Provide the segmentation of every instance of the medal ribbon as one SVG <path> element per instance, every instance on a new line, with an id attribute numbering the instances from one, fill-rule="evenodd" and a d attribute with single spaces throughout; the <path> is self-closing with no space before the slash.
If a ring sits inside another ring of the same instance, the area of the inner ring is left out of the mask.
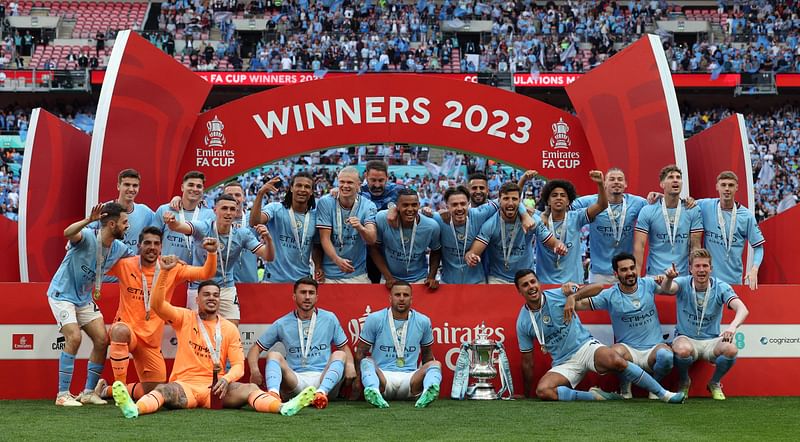
<path id="1" fill-rule="evenodd" d="M 310 223 L 310 209 L 307 210 L 305 214 L 302 226 L 303 233 L 301 239 L 296 223 L 295 215 L 293 209 L 289 207 L 289 217 L 293 235 L 298 248 L 298 254 L 301 259 L 303 258 L 303 251 L 306 242 L 308 230 L 308 226 Z M 311 258 L 309 255 L 309 262 L 310 274 L 314 276 L 314 266 Z"/>
<path id="2" fill-rule="evenodd" d="M 410 240 L 409 249 L 406 253 L 402 224 L 399 226 L 401 245 L 406 263 L 406 272 L 408 273 L 412 256 L 415 239 L 418 225 L 417 219 L 415 219 L 413 223 L 412 232 Z"/>
<path id="3" fill-rule="evenodd" d="M 682 206 L 681 202 L 679 202 L 675 211 L 674 223 L 670 223 L 668 212 L 666 205 L 665 199 L 662 199 L 661 206 L 662 215 L 664 219 L 669 240 L 672 247 L 674 248 L 678 230 L 679 226 L 680 219 L 682 214 Z"/>
<path id="4" fill-rule="evenodd" d="M 312 314 L 309 325 L 307 338 L 304 337 L 303 328 L 303 321 L 295 314 L 297 320 L 299 341 L 300 343 L 301 357 L 304 364 L 306 363 L 311 347 L 313 336 L 316 326 L 317 314 L 315 310 Z"/>
<path id="5" fill-rule="evenodd" d="M 725 244 L 726 250 L 726 254 L 729 253 L 733 243 L 733 236 L 735 231 L 736 221 L 736 207 L 735 202 L 731 214 L 731 219 L 729 231 L 726 231 L 726 223 L 724 219 L 722 207 L 718 201 L 717 208 L 717 217 L 722 237 Z"/>
<path id="6" fill-rule="evenodd" d="M 697 293 L 694 284 L 693 277 L 690 282 L 692 290 L 692 298 L 694 302 L 695 308 L 695 313 L 700 315 L 698 324 L 697 329 L 697 336 L 699 336 L 702 327 L 702 323 L 705 314 L 709 296 L 712 289 L 712 284 L 710 279 L 709 281 L 709 285 L 706 290 L 702 305 L 702 311 L 700 311 L 700 307 L 697 301 Z"/>
<path id="7" fill-rule="evenodd" d="M 140 256 L 139 263 L 139 269 L 142 281 L 142 290 L 144 299 L 143 299 L 146 315 L 146 320 L 149 320 L 151 305 L 150 301 L 151 299 L 150 288 L 147 283 L 146 278 L 142 269 L 141 258 Z M 160 269 L 160 264 L 157 257 L 155 265 L 155 270 L 151 285 L 154 285 L 159 275 Z"/>
<path id="8" fill-rule="evenodd" d="M 464 256 L 467 250 L 467 243 L 469 228 L 469 218 L 467 215 L 465 225 L 463 246 L 463 250 L 459 248 L 459 243 L 456 230 L 451 216 L 450 223 L 449 222 L 454 238 L 457 252 L 462 272 L 464 269 Z"/>
<path id="9" fill-rule="evenodd" d="M 191 221 L 192 223 L 196 222 L 199 216 L 200 210 L 200 206 L 199 204 L 194 210 Z M 193 239 L 191 235 L 185 235 L 187 243 L 187 247 L 191 255 L 192 249 Z M 182 222 L 186 222 L 185 213 L 183 207 L 178 214 L 179 220 Z"/>
<path id="10" fill-rule="evenodd" d="M 546 348 L 545 336 L 544 331 L 544 322 L 542 325 L 541 332 L 538 326 L 538 322 L 536 318 L 535 314 L 528 306 L 528 311 L 533 328 L 537 339 L 543 348 Z M 540 317 L 543 310 L 545 302 L 543 297 L 542 306 L 540 310 Z"/>
<path id="11" fill-rule="evenodd" d="M 510 240 L 508 244 L 506 244 L 506 239 L 505 222 L 501 216 L 500 223 L 501 237 L 501 241 L 504 263 L 506 268 L 509 268 L 510 257 L 512 253 L 513 249 L 513 244 L 519 227 L 518 218 L 515 218 L 514 225 L 510 236 Z"/>
<path id="12" fill-rule="evenodd" d="M 231 246 L 233 231 L 233 226 L 231 226 L 228 235 L 228 242 L 224 247 L 226 250 L 226 256 L 224 262 L 221 258 L 219 263 L 222 273 L 223 284 L 227 283 L 226 282 L 226 268 L 229 261 Z M 214 232 L 216 236 L 218 242 L 222 247 L 222 242 L 218 230 L 218 226 L 216 222 L 213 222 L 214 228 Z"/>
<path id="13" fill-rule="evenodd" d="M 397 331 L 394 324 L 391 308 L 387 309 L 387 315 L 388 323 L 393 343 L 396 351 L 397 359 L 404 359 L 404 353 L 407 337 L 407 331 L 411 318 L 412 312 L 409 310 L 409 316 L 402 326 L 401 337 L 398 339 Z"/>
<path id="14" fill-rule="evenodd" d="M 96 249 L 96 257 L 95 276 L 93 296 L 95 299 L 99 299 L 102 282 L 103 267 L 113 247 L 113 241 L 108 253 L 103 257 L 103 246 L 101 238 L 101 234 L 102 228 L 97 230 L 96 237 L 97 246 Z"/>
<path id="15" fill-rule="evenodd" d="M 215 344 L 212 348 L 211 339 L 198 312 L 196 316 L 198 327 L 200 329 L 211 356 L 212 361 L 215 366 L 215 369 L 220 366 L 220 349 L 222 340 L 221 329 L 221 322 L 218 314 L 215 329 Z"/>
<path id="16" fill-rule="evenodd" d="M 609 222 L 611 227 L 612 233 L 616 242 L 615 247 L 619 245 L 622 235 L 624 229 L 624 225 L 627 212 L 627 200 L 623 194 L 622 209 L 619 218 L 618 216 L 619 222 L 617 226 L 615 219 L 614 212 L 609 205 L 608 212 Z"/>
<path id="17" fill-rule="evenodd" d="M 342 210 L 343 208 L 340 203 L 339 198 L 337 198 L 335 210 L 337 226 L 337 231 L 336 231 L 339 243 L 340 252 L 344 246 L 344 238 L 343 234 L 344 226 L 342 214 Z M 359 202 L 359 198 L 357 194 L 352 207 L 348 213 L 352 216 L 357 216 L 357 210 Z"/>

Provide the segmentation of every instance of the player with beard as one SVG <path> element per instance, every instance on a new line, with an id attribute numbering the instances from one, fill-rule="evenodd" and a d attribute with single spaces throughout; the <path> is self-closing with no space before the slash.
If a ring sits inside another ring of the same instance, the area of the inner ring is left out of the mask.
<path id="1" fill-rule="evenodd" d="M 161 348 L 164 326 L 164 320 L 151 311 L 152 289 L 161 269 L 160 262 L 162 233 L 158 228 L 151 226 L 143 230 L 138 241 L 139 255 L 119 260 L 107 273 L 119 277 L 119 305 L 115 319 L 109 331 L 110 343 L 109 358 L 115 381 L 126 383 L 130 356 L 133 356 L 138 377 L 138 382 L 127 384 L 128 393 L 136 400 L 154 389 L 155 385 L 167 382 L 167 372 Z M 217 266 L 217 240 L 212 238 L 205 238 L 202 246 L 209 252 L 208 258 L 202 267 L 194 267 L 179 263 L 174 271 L 177 283 L 193 280 L 203 280 L 213 277 Z M 102 378 L 94 391 L 102 398 L 108 398 L 112 394 Z M 174 291 L 170 290 L 164 295 L 167 301 L 171 300 Z"/>
<path id="2" fill-rule="evenodd" d="M 543 246 L 540 241 L 536 246 L 536 262 L 537 274 L 543 284 L 561 284 L 571 281 L 584 281 L 584 274 L 582 261 L 581 238 L 581 230 L 583 226 L 592 222 L 607 206 L 607 201 L 603 186 L 604 180 L 602 171 L 589 171 L 590 178 L 598 185 L 597 201 L 587 208 L 569 210 L 570 205 L 576 198 L 576 192 L 573 184 L 565 180 L 549 180 L 541 191 L 540 206 L 544 211 L 541 216 L 544 225 L 552 232 L 556 239 L 564 243 L 568 250 L 567 254 L 563 256 L 557 255 L 551 248 Z"/>
<path id="3" fill-rule="evenodd" d="M 486 175 L 480 172 L 476 172 L 468 176 L 467 186 L 469 194 L 469 208 L 477 208 L 487 203 L 489 199 L 488 188 L 488 181 Z"/>
<path id="4" fill-rule="evenodd" d="M 414 407 L 424 408 L 438 397 L 441 378 L 441 363 L 435 360 L 432 351 L 433 338 L 431 322 L 428 317 L 411 308 L 412 300 L 412 286 L 399 280 L 391 288 L 390 307 L 373 313 L 368 316 L 360 333 L 356 356 L 356 367 L 360 367 L 360 378 L 363 382 L 365 399 L 371 404 L 379 408 L 389 408 L 388 399 L 406 400 L 420 396 Z"/>
<path id="5" fill-rule="evenodd" d="M 636 220 L 641 209 L 647 205 L 647 201 L 641 197 L 625 193 L 627 183 L 624 172 L 618 168 L 612 168 L 606 171 L 604 188 L 608 202 L 608 207 L 596 216 L 590 225 L 589 244 L 591 259 L 589 277 L 589 282 L 612 284 L 616 281 L 611 264 L 612 257 L 620 253 L 633 253 L 633 233 Z M 578 198 L 572 204 L 572 209 L 586 208 L 598 201 L 598 195 L 591 195 Z"/>
<path id="6" fill-rule="evenodd" d="M 267 353 L 266 382 L 270 394 L 277 399 L 281 395 L 293 398 L 281 412 L 291 416 L 310 404 L 318 408 L 327 408 L 329 394 L 336 394 L 343 378 L 348 384 L 356 378 L 351 348 L 347 345 L 347 338 L 335 314 L 316 307 L 319 285 L 316 280 L 306 277 L 294 282 L 293 297 L 297 308 L 276 320 L 259 338 L 248 352 L 247 359 L 251 374 L 250 381 L 257 385 L 263 385 L 264 379 L 258 365 L 260 354 L 271 349 L 276 343 L 281 342 L 286 349 L 286 356 L 274 350 Z M 313 396 L 313 401 L 304 399 L 309 395 Z M 337 349 L 332 351 L 332 345 Z"/>
<path id="7" fill-rule="evenodd" d="M 242 252 L 248 251 L 268 262 L 274 259 L 275 251 L 269 232 L 264 224 L 255 227 L 261 241 L 257 239 L 248 228 L 237 228 L 232 225 L 239 206 L 233 196 L 223 194 L 218 197 L 215 203 L 215 219 L 197 222 L 179 222 L 172 213 L 165 213 L 164 218 L 165 223 L 171 230 L 192 236 L 194 240 L 195 248 L 192 253 L 194 266 L 206 261 L 206 251 L 201 244 L 204 238 L 213 237 L 219 242 L 221 251 L 217 261 L 217 270 L 213 279 L 221 288 L 219 314 L 238 326 L 240 318 L 240 310 L 234 278 Z M 194 311 L 195 307 L 192 303 L 196 298 L 197 283 L 191 283 L 187 294 L 187 308 Z"/>
<path id="8" fill-rule="evenodd" d="M 660 185 L 665 195 L 660 202 L 646 206 L 640 211 L 636 224 L 636 230 L 634 234 L 634 255 L 640 268 L 644 265 L 644 249 L 648 246 L 646 273 L 649 277 L 657 275 L 674 263 L 680 275 L 688 275 L 688 258 L 690 250 L 701 248 L 703 229 L 702 218 L 698 207 L 689 208 L 680 196 L 683 186 L 682 172 L 676 165 L 668 165 L 660 171 Z"/>
<path id="9" fill-rule="evenodd" d="M 673 267 L 662 283 L 662 292 L 676 295 L 677 313 L 677 324 L 673 341 L 674 363 L 679 375 L 679 389 L 687 395 L 691 382 L 688 371 L 693 362 L 702 359 L 708 361 L 715 365 L 715 370 L 707 386 L 714 400 L 725 400 L 720 381 L 734 364 L 738 353 L 737 346 L 732 342 L 737 330 L 749 314 L 748 309 L 729 284 L 716 277 L 712 277 L 712 255 L 707 249 L 697 249 L 690 253 L 690 276 L 677 277 L 677 273 Z M 735 311 L 735 317 L 721 334 L 720 331 L 724 305 Z"/>
<path id="10" fill-rule="evenodd" d="M 338 196 L 326 195 L 320 199 L 317 206 L 317 226 L 324 255 L 322 263 L 327 283 L 370 283 L 366 270 L 367 247 L 375 243 L 377 234 L 375 224 L 376 207 L 374 203 L 358 194 L 359 173 L 356 168 L 347 166 L 338 173 Z"/>
<path id="11" fill-rule="evenodd" d="M 536 239 L 562 256 L 568 252 L 565 245 L 554 237 L 541 222 L 536 222 L 532 229 L 524 230 L 521 222 L 522 218 L 520 206 L 520 190 L 516 183 L 505 183 L 500 190 L 499 209 L 498 213 L 491 217 L 481 226 L 480 231 L 465 257 L 466 264 L 471 267 L 477 266 L 481 261 L 480 255 L 488 249 L 489 265 L 488 283 L 493 284 L 512 283 L 515 274 L 518 270 L 529 268 L 533 263 L 533 248 L 530 244 Z"/>
<path id="12" fill-rule="evenodd" d="M 152 298 L 152 307 L 155 313 L 169 323 L 175 329 L 177 344 L 176 356 L 169 383 L 161 384 L 134 403 L 123 383 L 118 381 L 113 384 L 113 394 L 116 404 L 126 418 L 134 418 L 142 414 L 156 413 L 161 407 L 176 409 L 211 408 L 217 403 L 223 408 L 241 408 L 248 403 L 255 411 L 277 413 L 281 410 L 281 402 L 260 389 L 256 385 L 236 382 L 244 373 L 243 362 L 244 358 L 239 332 L 235 325 L 220 316 L 218 310 L 220 303 L 220 287 L 213 281 L 204 281 L 199 284 L 196 298 L 197 311 L 172 306 L 164 297 L 174 288 L 176 274 L 173 270 L 177 263 L 175 257 L 161 257 L 161 272 L 155 283 Z M 225 368 L 229 363 L 230 369 L 226 372 Z M 310 395 L 305 395 L 306 399 L 310 401 Z"/>
<path id="13" fill-rule="evenodd" d="M 361 196 L 373 202 L 378 211 L 390 209 L 396 206 L 398 195 L 398 191 L 405 187 L 388 182 L 388 166 L 385 162 L 378 160 L 372 160 L 367 162 L 365 169 L 365 177 L 366 183 L 361 186 L 360 191 Z M 367 273 L 369 278 L 372 283 L 378 283 L 381 279 L 381 272 L 374 263 L 371 254 L 368 254 L 366 263 Z"/>
<path id="14" fill-rule="evenodd" d="M 274 244 L 276 258 L 265 266 L 264 282 L 275 283 L 290 283 L 310 275 L 319 281 L 325 278 L 321 263 L 321 249 L 314 245 L 316 234 L 316 203 L 313 195 L 314 177 L 307 172 L 300 172 L 293 176 L 283 202 L 271 202 L 262 210 L 262 201 L 268 193 L 276 193 L 281 177 L 274 177 L 266 182 L 258 191 L 250 216 L 250 225 L 254 227 L 260 224 L 266 224 L 269 232 L 273 233 L 278 240 Z"/>
<path id="15" fill-rule="evenodd" d="M 409 189 L 403 189 L 398 192 L 398 204 L 397 208 L 400 224 L 398 228 L 391 227 L 387 220 L 387 211 L 378 212 L 376 216 L 377 238 L 376 243 L 369 248 L 373 260 L 383 276 L 386 287 L 390 289 L 397 279 L 409 283 L 423 283 L 431 289 L 439 288 L 436 277 L 441 257 L 440 232 L 438 223 L 431 218 L 419 215 L 419 198 L 416 191 Z M 426 250 L 430 250 L 429 266 L 426 258 Z"/>
<path id="16" fill-rule="evenodd" d="M 439 224 L 442 249 L 442 273 L 441 277 L 443 283 L 452 284 L 469 284 L 486 283 L 486 278 L 483 266 L 478 266 L 473 269 L 469 268 L 465 260 L 465 255 L 468 249 L 480 231 L 481 226 L 492 216 L 497 212 L 497 204 L 492 201 L 474 208 L 470 206 L 470 194 L 464 186 L 449 187 L 444 194 L 444 199 L 448 209 L 444 212 L 433 212 L 433 219 Z M 524 212 L 528 219 L 526 226 L 533 226 L 533 220 Z"/>
<path id="17" fill-rule="evenodd" d="M 99 298 L 103 275 L 120 259 L 129 256 L 129 247 L 122 242 L 128 227 L 127 213 L 117 202 L 93 206 L 89 217 L 71 224 L 64 231 L 64 235 L 69 241 L 69 247 L 47 290 L 48 301 L 61 333 L 65 339 L 65 345 L 59 359 L 58 392 L 55 404 L 59 406 L 80 406 L 84 403 L 106 404 L 94 391 L 103 371 L 108 345 L 108 339 L 102 314 L 94 301 Z M 78 398 L 69 393 L 76 355 L 81 343 L 81 329 L 92 339 L 92 349 L 88 362 L 86 386 Z M 96 221 L 100 222 L 100 229 L 96 231 L 86 226 Z"/>
<path id="18" fill-rule="evenodd" d="M 620 356 L 652 374 L 655 380 L 659 381 L 670 372 L 673 366 L 673 353 L 664 340 L 655 301 L 655 294 L 663 293 L 659 284 L 652 278 L 639 278 L 635 258 L 629 254 L 621 254 L 614 257 L 612 265 L 619 282 L 610 288 L 604 290 L 600 284 L 591 284 L 580 289 L 573 296 L 569 296 L 565 308 L 566 316 L 571 317 L 577 306 L 577 310 L 607 310 L 611 319 L 615 343 L 612 347 Z M 632 398 L 630 382 L 621 377 L 620 384 L 620 393 L 624 399 Z M 651 392 L 650 399 L 661 399 Z"/>
<path id="19" fill-rule="evenodd" d="M 619 395 L 593 388 L 588 391 L 578 391 L 574 389 L 589 371 L 600 374 L 613 373 L 655 394 L 667 403 L 683 403 L 684 394 L 665 391 L 660 384 L 638 366 L 627 361 L 610 347 L 604 346 L 594 338 L 582 324 L 577 315 L 567 309 L 567 298 L 560 288 L 543 291 L 533 270 L 525 269 L 517 272 L 514 281 L 518 291 L 525 301 L 518 316 L 516 328 L 522 359 L 522 370 L 525 396 L 530 396 L 533 385 L 534 365 L 534 341 L 538 342 L 542 351 L 552 355 L 552 367 L 538 382 L 536 393 L 540 399 L 550 401 L 585 401 L 622 399 Z"/>
<path id="20" fill-rule="evenodd" d="M 177 208 L 172 208 L 170 203 L 164 204 L 157 209 L 155 216 L 154 224 L 163 231 L 162 250 L 163 255 L 175 255 L 182 261 L 188 263 L 192 262 L 193 241 L 192 237 L 172 230 L 164 223 L 164 215 L 169 212 L 180 222 L 190 221 L 195 222 L 214 218 L 214 211 L 201 205 L 202 201 L 205 179 L 205 175 L 198 171 L 190 171 L 185 174 L 182 181 L 181 190 L 182 194 Z"/>

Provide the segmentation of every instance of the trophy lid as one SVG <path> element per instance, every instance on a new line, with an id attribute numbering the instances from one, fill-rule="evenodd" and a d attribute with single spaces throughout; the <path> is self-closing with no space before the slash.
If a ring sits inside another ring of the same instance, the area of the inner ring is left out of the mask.
<path id="1" fill-rule="evenodd" d="M 482 322 L 477 331 L 476 336 L 473 342 L 474 345 L 494 345 L 495 341 L 489 338 L 488 328 L 486 327 L 484 322 Z"/>

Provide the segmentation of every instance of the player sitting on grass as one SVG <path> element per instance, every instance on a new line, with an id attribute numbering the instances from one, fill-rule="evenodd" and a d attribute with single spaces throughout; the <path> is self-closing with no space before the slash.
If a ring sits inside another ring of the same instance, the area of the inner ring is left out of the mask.
<path id="1" fill-rule="evenodd" d="M 134 404 L 123 382 L 115 382 L 112 389 L 115 402 L 126 418 L 133 418 L 141 414 L 149 414 L 158 411 L 162 406 L 185 409 L 198 408 L 211 408 L 212 401 L 220 400 L 223 408 L 240 408 L 247 403 L 258 412 L 278 413 L 282 407 L 280 400 L 259 389 L 256 385 L 235 382 L 243 375 L 244 356 L 238 329 L 229 321 L 219 316 L 220 286 L 211 280 L 199 283 L 197 298 L 198 311 L 174 307 L 165 301 L 165 294 L 171 290 L 175 280 L 175 274 L 171 271 L 176 265 L 175 257 L 164 257 L 161 264 L 162 270 L 154 287 L 151 303 L 156 314 L 171 324 L 175 330 L 178 342 L 176 358 L 169 383 L 159 385 Z M 297 407 L 297 403 L 309 403 L 313 398 L 314 389 L 310 388 L 300 393 L 292 403 L 286 403 L 283 407 Z M 230 362 L 230 372 L 224 373 L 224 367 Z"/>
<path id="2" fill-rule="evenodd" d="M 368 316 L 361 332 L 356 353 L 357 366 L 360 368 L 365 398 L 371 404 L 379 408 L 389 408 L 385 398 L 403 400 L 419 396 L 415 406 L 423 409 L 438 397 L 441 378 L 441 363 L 434 360 L 432 349 L 433 339 L 431 321 L 427 316 L 411 309 L 412 297 L 412 287 L 406 282 L 396 281 L 391 289 L 390 308 L 380 310 Z M 421 354 L 422 366 L 417 366 Z M 365 356 L 371 351 L 372 357 Z"/>
<path id="3" fill-rule="evenodd" d="M 350 383 L 357 376 L 353 364 L 352 353 L 347 343 L 347 338 L 335 314 L 329 311 L 316 308 L 318 283 L 310 277 L 302 277 L 295 282 L 293 292 L 296 308 L 274 322 L 259 338 L 248 352 L 247 359 L 251 374 L 250 381 L 257 385 L 263 385 L 264 379 L 258 365 L 259 358 L 262 351 L 267 351 L 266 385 L 270 394 L 277 399 L 281 393 L 286 397 L 295 397 L 309 390 L 315 391 L 315 395 L 311 404 L 316 408 L 325 408 L 328 403 L 328 393 L 336 395 L 343 379 Z M 277 351 L 268 351 L 274 345 L 280 341 L 288 351 L 285 357 Z M 281 411 L 284 415 L 294 415 L 300 408 L 288 407 Z M 299 404 L 304 406 L 309 404 L 303 400 Z M 337 347 L 336 351 L 332 351 L 332 346 Z"/>

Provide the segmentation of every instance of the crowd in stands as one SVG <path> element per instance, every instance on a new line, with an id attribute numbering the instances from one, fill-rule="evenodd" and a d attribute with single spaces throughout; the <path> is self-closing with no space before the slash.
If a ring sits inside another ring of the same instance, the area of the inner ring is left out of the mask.
<path id="1" fill-rule="evenodd" d="M 19 193 L 19 170 L 22 164 L 23 152 L 21 149 L 4 149 L 0 155 L 0 213 L 12 220 L 16 221 L 18 217 Z"/>
<path id="2" fill-rule="evenodd" d="M 719 28 L 715 39 L 690 43 L 675 41 L 667 34 L 661 35 L 672 71 L 719 74 L 724 72 L 800 72 L 800 49 L 798 45 L 798 2 L 755 0 L 720 0 L 718 9 L 681 7 L 664 0 L 641 1 L 573 0 L 561 3 L 502 0 L 446 0 L 442 2 L 387 0 L 247 0 L 168 0 L 160 4 L 156 30 L 137 29 L 153 43 L 194 70 L 313 70 L 490 71 L 533 72 L 544 71 L 583 72 L 597 65 L 646 32 L 655 32 L 655 21 L 674 19 L 705 20 Z M 0 67 L 44 67 L 45 56 L 29 61 L 27 66 L 19 56 L 35 55 L 37 42 L 30 33 L 8 28 L 0 52 Z M 254 44 L 244 44 L 234 28 L 232 19 L 254 17 L 268 20 L 264 38 Z M 469 20 L 488 20 L 492 25 L 479 42 L 443 36 L 442 27 L 455 28 Z M 94 64 L 88 51 L 75 52 L 76 62 L 69 65 L 60 51 L 49 63 L 51 68 L 103 67 L 107 57 L 98 50 Z M 121 21 L 114 21 L 105 29 L 90 28 L 98 47 L 114 37 Z M 22 11 L 13 0 L 4 4 L 5 15 L 29 13 L 28 1 Z M 143 22 L 144 9 L 129 12 L 133 24 Z M 221 39 L 210 42 L 212 28 L 218 29 Z M 176 41 L 183 41 L 183 50 L 176 51 Z M 52 14 L 69 14 L 60 9 Z M 77 63 L 82 54 L 87 62 Z M 59 2 L 41 2 L 47 6 Z"/>

